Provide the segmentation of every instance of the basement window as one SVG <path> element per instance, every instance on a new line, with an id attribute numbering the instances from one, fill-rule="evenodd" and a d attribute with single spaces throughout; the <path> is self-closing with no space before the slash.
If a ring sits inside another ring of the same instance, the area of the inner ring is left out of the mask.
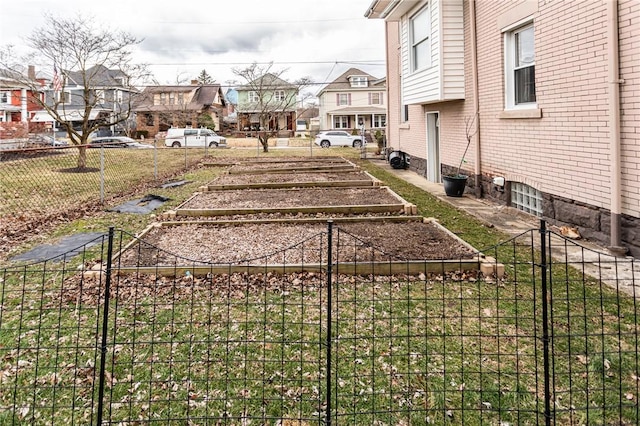
<path id="1" fill-rule="evenodd" d="M 538 216 L 542 216 L 543 211 L 542 200 L 542 193 L 538 190 L 526 184 L 515 182 L 511 182 L 511 206 L 519 210 Z"/>

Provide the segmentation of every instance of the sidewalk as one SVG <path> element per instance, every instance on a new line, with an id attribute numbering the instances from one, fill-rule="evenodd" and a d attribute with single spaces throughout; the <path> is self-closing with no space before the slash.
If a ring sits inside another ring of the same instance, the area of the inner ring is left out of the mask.
<path id="1" fill-rule="evenodd" d="M 567 261 L 575 266 L 579 265 L 584 272 L 597 279 L 601 279 L 609 285 L 631 294 L 640 296 L 640 263 L 632 257 L 616 257 L 610 254 L 605 247 L 586 240 L 569 240 L 553 235 L 552 239 L 553 257 L 563 262 Z M 368 159 L 374 164 L 393 174 L 409 183 L 430 193 L 442 201 L 472 215 L 488 226 L 494 227 L 511 235 L 517 235 L 532 229 L 537 229 L 541 226 L 539 219 L 510 207 L 496 204 L 484 199 L 479 199 L 470 194 L 466 194 L 461 197 L 448 197 L 444 192 L 443 184 L 430 182 L 424 177 L 410 170 L 393 169 L 386 160 Z M 553 227 L 547 226 L 553 231 Z"/>

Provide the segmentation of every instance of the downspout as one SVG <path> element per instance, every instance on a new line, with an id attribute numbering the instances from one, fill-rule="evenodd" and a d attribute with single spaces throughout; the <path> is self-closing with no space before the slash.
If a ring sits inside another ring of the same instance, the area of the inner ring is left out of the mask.
<path id="1" fill-rule="evenodd" d="M 478 199 L 482 196 L 481 173 L 482 168 L 481 163 L 480 146 L 481 148 L 480 139 L 479 93 L 478 82 L 477 49 L 476 15 L 475 0 L 471 0 L 469 3 L 470 9 L 470 20 L 472 68 L 472 85 L 474 104 L 475 143 L 475 158 L 474 162 L 475 188 L 475 194 Z"/>
<path id="2" fill-rule="evenodd" d="M 621 171 L 620 116 L 620 85 L 623 81 L 619 77 L 619 45 L 618 22 L 618 0 L 611 0 L 607 2 L 607 15 L 608 23 L 607 28 L 609 68 L 608 73 L 609 88 L 608 93 L 609 108 L 610 150 L 611 207 L 610 242 L 609 250 L 615 255 L 624 255 L 627 250 L 621 244 L 621 206 L 622 202 L 621 189 Z"/>

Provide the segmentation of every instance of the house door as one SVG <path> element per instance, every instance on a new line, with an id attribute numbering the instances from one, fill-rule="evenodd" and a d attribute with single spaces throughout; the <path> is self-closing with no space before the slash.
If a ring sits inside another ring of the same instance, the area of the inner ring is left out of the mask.
<path id="1" fill-rule="evenodd" d="M 438 183 L 441 181 L 440 174 L 440 161 L 439 138 L 439 112 L 426 112 L 427 138 L 427 151 L 426 155 L 427 161 L 427 165 L 426 176 L 428 181 Z"/>

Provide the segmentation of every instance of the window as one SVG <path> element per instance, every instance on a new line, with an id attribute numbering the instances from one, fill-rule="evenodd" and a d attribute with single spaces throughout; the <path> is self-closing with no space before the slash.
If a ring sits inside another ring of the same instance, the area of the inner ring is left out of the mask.
<path id="1" fill-rule="evenodd" d="M 351 87 L 367 87 L 367 83 L 368 81 L 367 77 L 363 76 L 355 76 L 350 78 Z"/>
<path id="2" fill-rule="evenodd" d="M 411 54 L 411 71 L 417 71 L 429 67 L 431 62 L 430 35 L 431 31 L 430 24 L 430 20 L 429 7 L 427 6 L 410 19 L 410 32 Z"/>
<path id="3" fill-rule="evenodd" d="M 409 107 L 406 103 L 404 106 L 403 104 L 402 115 L 402 122 L 407 122 L 409 119 Z"/>
<path id="4" fill-rule="evenodd" d="M 386 126 L 386 115 L 382 114 L 375 114 L 374 116 L 374 120 L 373 127 L 376 128 L 381 128 Z"/>
<path id="5" fill-rule="evenodd" d="M 530 108 L 536 108 L 535 77 L 535 58 L 534 27 L 532 23 L 528 23 L 515 29 L 505 32 L 505 80 L 506 84 L 505 93 L 505 109 Z"/>
<path id="6" fill-rule="evenodd" d="M 350 94 L 347 94 L 343 93 L 341 94 L 337 94 L 337 105 L 340 106 L 346 105 L 350 105 L 350 98 L 351 98 Z"/>
<path id="7" fill-rule="evenodd" d="M 70 101 L 71 93 L 67 91 L 63 91 L 65 92 L 59 92 L 59 102 L 62 103 L 69 103 Z"/>
<path id="8" fill-rule="evenodd" d="M 259 102 L 259 97 L 257 92 L 253 91 L 249 91 L 248 94 L 248 101 L 254 103 Z"/>
<path id="9" fill-rule="evenodd" d="M 167 101 L 167 94 L 165 93 L 160 93 L 160 101 L 159 99 L 160 105 L 166 105 Z"/>
<path id="10" fill-rule="evenodd" d="M 150 113 L 146 113 L 144 114 L 145 120 L 145 122 L 147 126 L 153 126 L 154 124 L 154 115 Z"/>
<path id="11" fill-rule="evenodd" d="M 540 191 L 526 184 L 515 182 L 511 182 L 511 206 L 519 210 L 538 216 L 542 216 L 543 211 L 542 200 L 542 195 Z"/>
<path id="12" fill-rule="evenodd" d="M 280 102 L 285 100 L 286 98 L 285 91 L 283 90 L 276 90 L 274 94 L 275 100 Z"/>
<path id="13" fill-rule="evenodd" d="M 345 128 L 349 128 L 349 117 L 347 116 L 335 116 L 334 119 L 334 128 L 338 129 Z"/>
<path id="14" fill-rule="evenodd" d="M 175 105 L 175 93 L 172 92 L 168 94 L 169 100 L 169 105 Z"/>
<path id="15" fill-rule="evenodd" d="M 380 105 L 383 103 L 382 100 L 382 93 L 377 92 L 375 93 L 370 93 L 369 96 L 369 103 L 373 105 Z"/>
<path id="16" fill-rule="evenodd" d="M 0 92 L 0 104 L 9 104 L 10 102 L 10 92 Z"/>

